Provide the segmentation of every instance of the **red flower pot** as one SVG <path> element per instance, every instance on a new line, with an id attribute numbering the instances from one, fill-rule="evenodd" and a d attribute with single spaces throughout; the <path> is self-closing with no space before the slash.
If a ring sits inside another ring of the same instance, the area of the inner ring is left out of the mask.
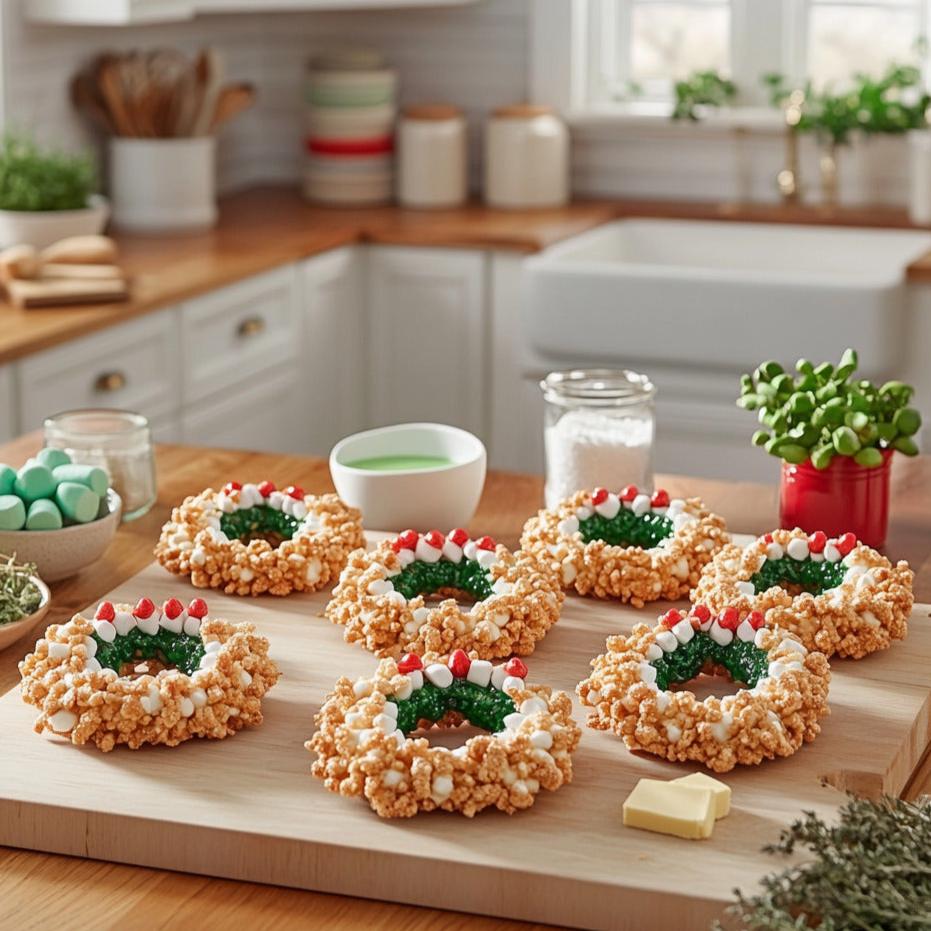
<path id="1" fill-rule="evenodd" d="M 820 529 L 830 536 L 838 536 L 848 531 L 854 533 L 859 540 L 874 548 L 880 548 L 885 544 L 888 522 L 891 450 L 882 450 L 883 463 L 870 469 L 859 465 L 849 456 L 835 456 L 826 470 L 817 470 L 808 461 L 799 465 L 782 462 L 780 494 L 780 526 L 787 529 L 798 527 L 810 533 Z"/>

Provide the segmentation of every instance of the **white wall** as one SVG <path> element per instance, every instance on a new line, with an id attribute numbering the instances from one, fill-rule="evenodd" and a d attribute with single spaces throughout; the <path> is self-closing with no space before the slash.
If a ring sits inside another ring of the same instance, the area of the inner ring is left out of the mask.
<path id="1" fill-rule="evenodd" d="M 398 11 L 204 16 L 189 22 L 122 28 L 36 25 L 23 19 L 22 0 L 2 0 L 3 111 L 6 124 L 32 131 L 43 141 L 68 146 L 87 145 L 94 140 L 67 101 L 69 77 L 100 50 L 174 46 L 191 52 L 208 43 L 223 51 L 231 77 L 256 83 L 260 95 L 257 107 L 237 120 L 222 136 L 220 184 L 225 190 L 264 180 L 300 178 L 302 125 L 301 88 L 304 64 L 314 51 L 339 45 L 366 45 L 381 48 L 401 73 L 401 103 L 446 100 L 464 105 L 475 127 L 472 140 L 477 152 L 479 120 L 492 107 L 525 99 L 527 66 L 527 0 L 491 0 L 471 6 Z"/>
<path id="2" fill-rule="evenodd" d="M 329 13 L 251 14 L 201 17 L 188 22 L 127 28 L 45 26 L 24 21 L 21 0 L 2 0 L 3 108 L 7 124 L 35 131 L 41 139 L 69 146 L 87 144 L 92 138 L 68 104 L 67 80 L 80 65 L 102 49 L 169 45 L 192 51 L 210 42 L 224 52 L 231 76 L 258 84 L 259 105 L 223 132 L 220 184 L 226 190 L 265 180 L 299 180 L 302 127 L 300 95 L 304 64 L 313 51 L 338 45 L 368 45 L 382 49 L 401 74 L 401 103 L 446 100 L 465 106 L 472 126 L 473 186 L 480 181 L 480 125 L 486 113 L 497 105 L 526 99 L 528 93 L 530 0 L 487 0 L 463 7 Z M 625 125 L 573 127 L 573 186 L 577 195 L 684 199 L 777 200 L 774 177 L 782 164 L 784 139 L 772 130 L 740 132 L 713 127 L 637 121 Z M 906 203 L 908 163 L 903 139 L 877 140 L 841 153 L 839 176 L 844 201 Z M 816 147 L 808 138 L 802 144 L 802 173 L 808 199 L 819 199 Z"/>

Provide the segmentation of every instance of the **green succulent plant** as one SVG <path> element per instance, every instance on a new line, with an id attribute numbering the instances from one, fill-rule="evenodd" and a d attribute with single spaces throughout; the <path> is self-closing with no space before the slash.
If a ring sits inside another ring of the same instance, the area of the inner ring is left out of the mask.
<path id="1" fill-rule="evenodd" d="M 733 102 L 737 94 L 737 88 L 735 83 L 713 70 L 691 72 L 686 78 L 675 83 L 675 104 L 671 116 L 672 120 L 687 119 L 696 122 L 701 118 L 701 107 L 720 107 Z"/>
<path id="2" fill-rule="evenodd" d="M 919 451 L 913 438 L 922 425 L 920 413 L 908 405 L 915 389 L 899 381 L 890 381 L 877 388 L 870 380 L 854 378 L 858 363 L 857 353 L 848 347 L 836 366 L 826 362 L 816 366 L 804 358 L 796 363 L 796 376 L 786 372 L 777 361 L 765 361 L 751 374 L 742 375 L 738 407 L 757 412 L 762 428 L 753 434 L 753 444 L 790 463 L 799 464 L 809 460 L 816 469 L 826 469 L 837 455 L 851 457 L 862 467 L 876 467 L 883 463 L 882 450 L 891 449 L 913 457 Z"/>

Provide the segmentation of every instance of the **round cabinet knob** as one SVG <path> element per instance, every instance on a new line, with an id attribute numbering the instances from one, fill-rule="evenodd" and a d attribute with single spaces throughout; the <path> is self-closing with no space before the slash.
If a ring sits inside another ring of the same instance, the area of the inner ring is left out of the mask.
<path id="1" fill-rule="evenodd" d="M 94 388 L 97 393 L 111 393 L 120 390 L 126 386 L 127 382 L 126 375 L 122 372 L 116 371 L 102 373 L 96 377 L 94 384 Z"/>
<path id="2" fill-rule="evenodd" d="M 237 335 L 241 338 L 247 338 L 259 335 L 265 330 L 266 326 L 265 320 L 262 317 L 256 316 L 243 319 L 237 326 Z"/>

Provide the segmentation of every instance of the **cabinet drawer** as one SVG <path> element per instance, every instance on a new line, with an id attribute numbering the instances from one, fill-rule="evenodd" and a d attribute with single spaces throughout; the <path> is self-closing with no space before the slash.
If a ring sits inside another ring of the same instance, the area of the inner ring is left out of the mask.
<path id="1" fill-rule="evenodd" d="M 241 383 L 242 379 L 275 370 L 294 359 L 299 349 L 300 321 L 297 310 L 295 266 L 290 266 L 260 275 L 186 303 L 182 309 L 182 353 L 184 361 L 184 403 L 204 398 Z"/>
<path id="2" fill-rule="evenodd" d="M 0 442 L 5 442 L 17 435 L 16 414 L 16 409 L 13 386 L 13 371 L 10 365 L 0 365 Z"/>
<path id="3" fill-rule="evenodd" d="M 294 432 L 300 423 L 296 415 L 300 381 L 295 365 L 273 376 L 250 381 L 239 386 L 219 400 L 206 402 L 184 412 L 182 419 L 182 442 L 211 447 L 259 450 L 266 452 L 297 452 L 306 445 L 306 440 Z"/>
<path id="4" fill-rule="evenodd" d="M 135 411 L 151 417 L 176 409 L 179 403 L 180 365 L 178 354 L 177 310 L 167 310 L 85 337 L 27 358 L 18 365 L 20 426 L 24 432 L 40 427 L 45 417 L 62 410 L 90 407 L 120 408 Z"/>

